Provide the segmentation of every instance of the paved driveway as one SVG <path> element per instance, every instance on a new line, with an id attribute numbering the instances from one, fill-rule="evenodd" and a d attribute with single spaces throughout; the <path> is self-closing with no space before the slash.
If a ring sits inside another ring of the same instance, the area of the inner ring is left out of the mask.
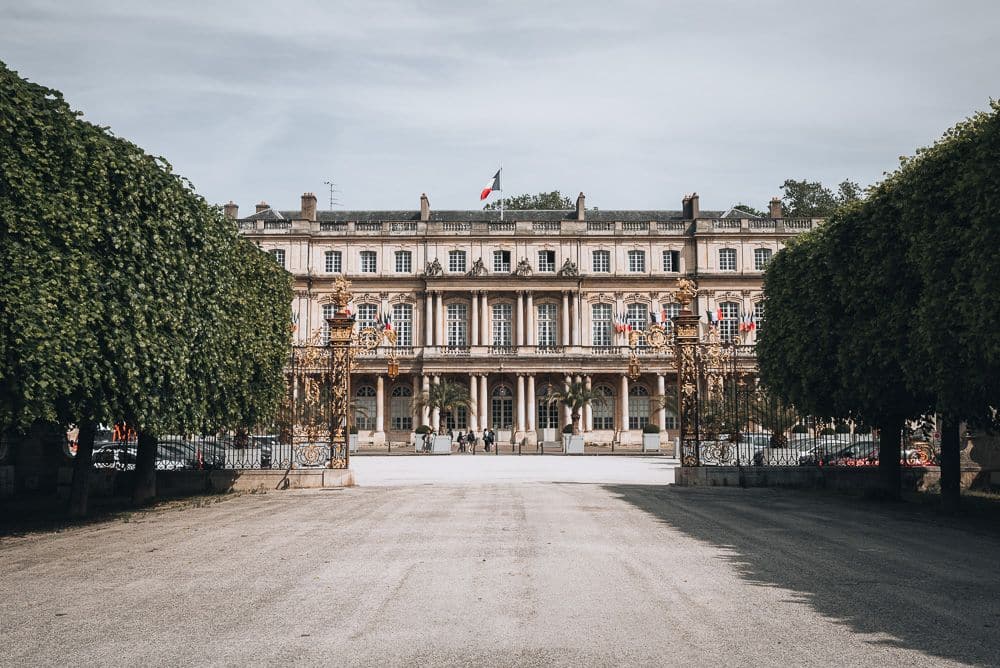
<path id="1" fill-rule="evenodd" d="M 426 468 L 402 484 L 403 472 L 359 461 L 360 488 L 246 495 L 201 507 L 156 512 L 63 533 L 8 539 L 0 547 L 2 664 L 218 665 L 309 664 L 344 665 L 887 665 L 1000 664 L 1000 591 L 997 572 L 1000 539 L 917 518 L 908 511 L 786 491 L 672 488 L 654 482 L 667 474 L 650 460 L 641 474 L 633 460 L 602 459 L 609 482 L 536 482 L 555 477 L 549 466 L 582 467 L 566 477 L 594 478 L 585 458 L 528 458 L 542 469 L 504 469 L 505 480 L 493 481 L 470 456 L 468 484 L 451 468 L 435 483 Z"/>

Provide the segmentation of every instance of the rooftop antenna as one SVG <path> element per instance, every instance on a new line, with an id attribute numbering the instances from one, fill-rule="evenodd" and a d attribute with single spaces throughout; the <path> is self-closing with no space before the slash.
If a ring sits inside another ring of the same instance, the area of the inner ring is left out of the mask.
<path id="1" fill-rule="evenodd" d="M 328 180 L 323 183 L 328 186 L 329 192 L 329 210 L 332 211 L 335 204 L 340 205 L 341 203 L 335 199 L 334 194 L 336 192 L 340 192 L 335 189 L 335 184 L 332 180 Z"/>

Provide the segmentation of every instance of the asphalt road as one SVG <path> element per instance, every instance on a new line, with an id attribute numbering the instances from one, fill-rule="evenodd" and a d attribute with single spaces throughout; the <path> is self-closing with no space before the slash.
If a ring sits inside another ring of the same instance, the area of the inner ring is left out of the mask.
<path id="1" fill-rule="evenodd" d="M 468 464 L 470 482 L 462 482 L 460 466 L 449 461 L 439 481 L 426 469 L 408 479 L 373 459 L 359 465 L 360 488 L 246 495 L 199 507 L 155 511 L 90 527 L 4 540 L 0 545 L 0 586 L 6 597 L 0 617 L 0 664 L 7 666 L 67 664 L 100 665 L 677 665 L 1000 665 L 1000 540 L 898 508 L 785 491 L 673 488 L 659 483 L 669 475 L 661 460 L 580 458 L 576 474 L 531 475 L 530 467 L 491 481 L 484 463 Z M 605 467 L 607 482 L 593 482 L 597 465 Z"/>

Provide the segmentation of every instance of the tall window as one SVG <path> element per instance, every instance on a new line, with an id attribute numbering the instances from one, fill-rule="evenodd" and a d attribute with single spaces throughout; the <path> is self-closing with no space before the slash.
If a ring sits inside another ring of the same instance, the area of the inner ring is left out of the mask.
<path id="1" fill-rule="evenodd" d="M 672 327 L 673 319 L 679 315 L 681 310 L 681 305 L 675 301 L 662 306 L 662 315 L 666 318 L 664 325 L 668 327 Z"/>
<path id="2" fill-rule="evenodd" d="M 355 425 L 359 431 L 373 430 L 375 425 L 376 399 L 376 389 L 368 385 L 364 385 L 357 388 L 355 399 Z"/>
<path id="3" fill-rule="evenodd" d="M 467 332 L 467 316 L 468 308 L 466 304 L 456 303 L 447 305 L 446 314 L 447 336 L 447 345 L 450 347 L 461 347 L 463 348 L 468 346 Z"/>
<path id="4" fill-rule="evenodd" d="M 665 408 L 664 411 L 665 424 L 661 426 L 665 429 L 674 430 L 678 429 L 678 421 L 676 413 L 672 408 Z"/>
<path id="5" fill-rule="evenodd" d="M 286 254 L 285 249 L 271 249 L 269 252 L 272 256 L 277 264 L 283 268 L 287 267 L 285 263 Z"/>
<path id="6" fill-rule="evenodd" d="M 398 273 L 412 273 L 412 253 L 409 251 L 395 251 L 395 271 Z"/>
<path id="7" fill-rule="evenodd" d="M 413 345 L 413 307 L 409 304 L 394 304 L 392 310 L 392 326 L 397 335 L 397 346 L 409 347 Z"/>
<path id="8" fill-rule="evenodd" d="M 772 255 L 772 250 L 768 248 L 758 248 L 754 250 L 754 266 L 756 271 L 763 271 L 770 260 Z"/>
<path id="9" fill-rule="evenodd" d="M 492 340 L 494 346 L 512 346 L 512 305 L 509 303 L 496 303 L 492 305 Z"/>
<path id="10" fill-rule="evenodd" d="M 603 385 L 599 385 L 594 389 L 597 393 L 604 397 L 604 402 L 591 402 L 593 426 L 594 430 L 610 430 L 614 429 L 614 393 L 610 387 Z"/>
<path id="11" fill-rule="evenodd" d="M 537 399 L 536 404 L 537 426 L 541 429 L 557 429 L 561 427 L 560 423 L 560 405 L 557 403 L 549 403 L 547 399 L 549 392 L 546 390 L 541 393 Z"/>
<path id="12" fill-rule="evenodd" d="M 322 309 L 321 340 L 321 344 L 325 345 L 329 339 L 330 331 L 327 319 L 334 317 L 336 306 L 333 304 L 323 304 Z"/>
<path id="13" fill-rule="evenodd" d="M 765 307 L 763 302 L 758 302 L 754 305 L 753 314 L 753 319 L 757 330 L 762 329 L 765 319 Z"/>
<path id="14" fill-rule="evenodd" d="M 555 251 L 551 250 L 538 251 L 538 272 L 554 272 L 556 269 L 555 262 L 556 264 Z"/>
<path id="15" fill-rule="evenodd" d="M 636 272 L 641 273 L 646 271 L 645 252 L 641 250 L 632 250 L 628 252 L 628 268 L 629 272 L 636 273 Z"/>
<path id="16" fill-rule="evenodd" d="M 510 251 L 498 250 L 493 252 L 493 271 L 500 273 L 507 273 L 511 272 L 511 255 Z"/>
<path id="17" fill-rule="evenodd" d="M 468 428 L 468 409 L 464 406 L 459 406 L 451 411 L 445 412 L 442 416 L 442 420 L 447 429 L 456 431 L 459 430 L 464 430 Z"/>
<path id="18" fill-rule="evenodd" d="M 612 345 L 612 306 L 609 304 L 592 304 L 592 345 L 596 347 L 607 347 Z"/>
<path id="19" fill-rule="evenodd" d="M 633 330 L 640 332 L 644 332 L 650 320 L 649 309 L 647 305 L 643 303 L 632 303 L 627 305 L 627 313 L 626 311 L 627 324 L 631 326 Z M 646 344 L 644 335 L 640 335 L 638 345 L 645 346 Z"/>
<path id="20" fill-rule="evenodd" d="M 342 273 L 342 255 L 340 251 L 334 251 L 326 251 L 324 255 L 325 273 Z"/>
<path id="21" fill-rule="evenodd" d="M 556 305 L 551 303 L 546 303 L 537 305 L 537 345 L 541 347 L 551 347 L 556 345 Z"/>
<path id="22" fill-rule="evenodd" d="M 629 429 L 642 429 L 645 425 L 649 423 L 650 407 L 650 402 L 648 390 L 644 386 L 635 384 L 629 388 L 628 402 L 629 410 Z"/>
<path id="23" fill-rule="evenodd" d="M 680 272 L 680 252 L 676 250 L 664 250 L 662 254 L 662 264 L 664 272 Z"/>
<path id="24" fill-rule="evenodd" d="M 491 425 L 493 429 L 510 429 L 513 424 L 513 395 L 509 387 L 502 385 L 498 385 L 492 390 L 490 410 Z"/>
<path id="25" fill-rule="evenodd" d="M 360 268 L 362 273 L 377 273 L 377 253 L 374 251 L 360 251 Z"/>
<path id="26" fill-rule="evenodd" d="M 720 308 L 722 317 L 719 324 L 720 330 L 720 336 L 723 341 L 730 341 L 737 335 L 738 329 L 739 305 L 734 302 L 722 302 Z"/>
<path id="27" fill-rule="evenodd" d="M 729 248 L 719 249 L 719 269 L 722 271 L 736 271 L 736 250 Z"/>
<path id="28" fill-rule="evenodd" d="M 604 250 L 596 250 L 592 252 L 592 269 L 593 273 L 610 273 L 610 251 Z"/>
<path id="29" fill-rule="evenodd" d="M 399 385 L 392 389 L 390 403 L 391 429 L 398 431 L 407 431 L 411 430 L 413 426 L 412 405 L 412 392 L 410 388 L 404 385 Z"/>
<path id="30" fill-rule="evenodd" d="M 457 250 L 451 250 L 448 255 L 448 272 L 460 272 L 464 273 L 466 270 L 466 255 L 465 251 Z"/>
<path id="31" fill-rule="evenodd" d="M 357 322 L 358 332 L 368 327 L 375 327 L 375 323 L 378 315 L 378 305 L 374 304 L 361 304 L 357 306 Z"/>

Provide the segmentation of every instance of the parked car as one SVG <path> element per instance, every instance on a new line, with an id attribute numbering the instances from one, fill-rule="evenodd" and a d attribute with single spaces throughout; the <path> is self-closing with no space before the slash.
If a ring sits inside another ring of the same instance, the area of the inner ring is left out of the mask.
<path id="1" fill-rule="evenodd" d="M 102 441 L 95 443 L 92 458 L 92 465 L 96 468 L 127 470 L 133 470 L 135 466 L 137 449 L 135 444 L 127 442 L 116 442 Z"/>

